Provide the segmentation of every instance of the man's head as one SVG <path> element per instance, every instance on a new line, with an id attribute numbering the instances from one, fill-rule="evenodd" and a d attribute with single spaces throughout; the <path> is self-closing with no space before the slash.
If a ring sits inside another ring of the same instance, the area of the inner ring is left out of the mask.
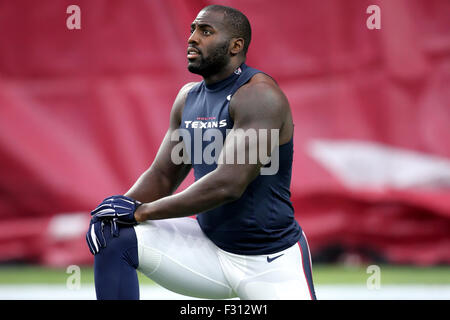
<path id="1" fill-rule="evenodd" d="M 217 73 L 230 63 L 231 60 L 236 60 L 244 62 L 251 39 L 251 29 L 249 21 L 244 14 L 237 10 L 232 8 L 218 5 L 213 5 L 205 7 L 201 10 L 191 25 L 191 35 L 188 41 L 188 67 L 189 71 L 207 77 Z"/>

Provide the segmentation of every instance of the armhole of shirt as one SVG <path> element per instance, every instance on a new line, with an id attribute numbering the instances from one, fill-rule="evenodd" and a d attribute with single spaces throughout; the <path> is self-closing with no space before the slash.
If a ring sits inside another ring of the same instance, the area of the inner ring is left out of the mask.
<path id="1" fill-rule="evenodd" d="M 181 116 L 181 120 L 183 119 L 183 115 L 185 110 L 186 105 L 190 96 L 190 95 L 199 90 L 200 86 L 201 86 L 202 82 L 197 82 L 199 83 L 195 83 L 189 90 L 186 95 L 182 112 Z"/>

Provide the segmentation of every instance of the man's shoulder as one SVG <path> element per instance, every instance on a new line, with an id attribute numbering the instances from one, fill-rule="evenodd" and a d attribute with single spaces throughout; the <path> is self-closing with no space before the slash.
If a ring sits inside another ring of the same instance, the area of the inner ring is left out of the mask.
<path id="1" fill-rule="evenodd" d="M 187 95 L 193 88 L 201 83 L 202 82 L 189 82 L 184 85 L 183 85 L 179 91 L 179 95 L 182 95 L 187 96 Z"/>
<path id="2" fill-rule="evenodd" d="M 256 74 L 245 84 L 239 88 L 239 89 L 233 97 L 232 103 L 234 108 L 239 107 L 240 105 L 244 106 L 255 105 L 256 108 L 261 105 L 271 105 L 273 109 L 283 108 L 284 105 L 288 104 L 286 97 L 274 79 L 268 75 L 262 72 Z"/>

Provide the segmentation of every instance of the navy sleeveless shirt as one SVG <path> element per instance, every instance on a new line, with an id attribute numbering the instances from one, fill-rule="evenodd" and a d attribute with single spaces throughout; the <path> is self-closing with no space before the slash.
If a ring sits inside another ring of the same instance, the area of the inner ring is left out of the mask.
<path id="1" fill-rule="evenodd" d="M 227 203 L 219 207 L 197 214 L 197 220 L 202 230 L 210 240 L 214 242 L 219 248 L 232 253 L 250 255 L 269 254 L 281 251 L 293 245 L 299 241 L 302 232 L 300 227 L 294 218 L 294 209 L 290 200 L 290 188 L 293 154 L 293 139 L 279 147 L 279 168 L 276 174 L 270 175 L 260 175 L 250 183 L 239 200 Z M 233 129 L 233 122 L 228 109 L 231 98 L 236 91 L 260 71 L 243 64 L 230 76 L 219 82 L 207 86 L 204 81 L 193 86 L 187 96 L 182 116 L 180 128 L 188 131 L 191 140 L 191 144 L 185 144 L 188 155 L 192 164 L 196 181 L 217 168 L 217 162 L 204 159 L 202 154 L 205 150 L 217 137 L 217 131 L 221 134 L 221 139 L 225 140 L 227 129 Z M 211 129 L 215 130 L 214 138 L 205 138 Z"/>

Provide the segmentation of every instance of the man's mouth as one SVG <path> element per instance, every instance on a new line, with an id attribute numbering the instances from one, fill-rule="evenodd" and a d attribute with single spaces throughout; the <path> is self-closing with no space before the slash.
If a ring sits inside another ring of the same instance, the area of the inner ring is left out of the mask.
<path id="1" fill-rule="evenodd" d="M 201 54 L 198 49 L 191 47 L 190 46 L 187 50 L 187 59 L 194 59 L 200 56 Z"/>

